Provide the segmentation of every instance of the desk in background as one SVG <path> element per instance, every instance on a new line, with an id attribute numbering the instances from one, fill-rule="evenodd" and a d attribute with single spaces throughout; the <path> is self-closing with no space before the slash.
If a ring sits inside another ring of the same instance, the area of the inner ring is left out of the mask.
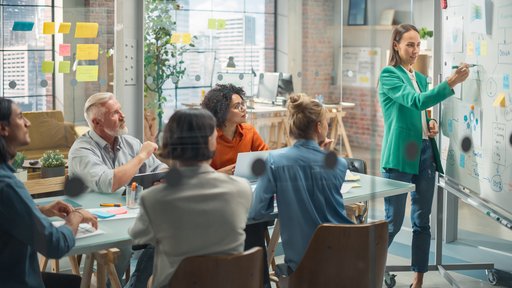
<path id="1" fill-rule="evenodd" d="M 253 109 L 247 109 L 247 121 L 254 126 L 270 149 L 276 149 L 291 145 L 291 142 L 288 131 L 287 111 L 286 107 L 260 104 L 255 104 Z"/>

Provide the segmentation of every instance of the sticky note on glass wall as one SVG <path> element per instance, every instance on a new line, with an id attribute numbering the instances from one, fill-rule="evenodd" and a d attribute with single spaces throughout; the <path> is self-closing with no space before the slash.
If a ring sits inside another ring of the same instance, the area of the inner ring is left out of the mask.
<path id="1" fill-rule="evenodd" d="M 12 31 L 32 31 L 34 24 L 34 22 L 24 21 L 15 21 L 12 28 Z"/>
<path id="2" fill-rule="evenodd" d="M 70 56 L 71 45 L 69 44 L 59 44 L 59 56 Z"/>
<path id="3" fill-rule="evenodd" d="M 480 47 L 481 51 L 481 56 L 487 56 L 488 54 L 488 46 L 487 41 L 483 40 L 482 40 L 480 44 L 481 48 Z"/>
<path id="4" fill-rule="evenodd" d="M 182 36 L 182 43 L 185 44 L 190 44 L 191 42 L 192 37 L 190 33 L 183 33 Z"/>
<path id="5" fill-rule="evenodd" d="M 59 64 L 58 73 L 69 73 L 70 71 L 70 61 L 60 61 Z"/>
<path id="6" fill-rule="evenodd" d="M 76 80 L 79 82 L 90 82 L 97 81 L 98 79 L 98 66 L 96 65 L 78 65 L 76 71 Z"/>
<path id="7" fill-rule="evenodd" d="M 43 73 L 53 73 L 54 69 L 54 61 L 43 61 L 41 69 Z"/>
<path id="8" fill-rule="evenodd" d="M 217 19 L 213 18 L 209 18 L 208 21 L 208 29 L 213 30 L 217 29 L 216 28 Z"/>
<path id="9" fill-rule="evenodd" d="M 171 36 L 171 43 L 174 44 L 179 43 L 181 40 L 181 35 L 182 37 L 181 33 L 173 33 Z"/>
<path id="10" fill-rule="evenodd" d="M 43 25 L 43 34 L 54 34 L 55 32 L 55 23 L 53 22 L 44 22 Z"/>
<path id="11" fill-rule="evenodd" d="M 58 33 L 67 34 L 70 32 L 71 24 L 70 22 L 61 22 L 59 26 Z"/>
<path id="12" fill-rule="evenodd" d="M 472 41 L 468 41 L 467 44 L 467 50 L 466 52 L 467 56 L 473 56 L 474 54 L 474 43 Z"/>
<path id="13" fill-rule="evenodd" d="M 509 90 L 510 88 L 510 75 L 508 74 L 504 74 L 503 77 L 503 89 L 505 90 Z"/>
<path id="14" fill-rule="evenodd" d="M 217 30 L 224 30 L 226 26 L 226 22 L 225 19 L 217 19 Z"/>
<path id="15" fill-rule="evenodd" d="M 98 59 L 99 49 L 99 44 L 77 44 L 76 55 L 76 59 L 79 60 L 96 60 Z"/>
<path id="16" fill-rule="evenodd" d="M 98 33 L 98 27 L 99 27 L 98 23 L 86 22 L 78 22 L 76 23 L 75 34 L 75 38 L 96 38 Z"/>

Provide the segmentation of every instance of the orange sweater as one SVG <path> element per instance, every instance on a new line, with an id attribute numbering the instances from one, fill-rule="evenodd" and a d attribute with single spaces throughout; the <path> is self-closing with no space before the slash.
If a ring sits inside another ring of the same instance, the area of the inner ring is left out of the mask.
<path id="1" fill-rule="evenodd" d="M 210 165 L 216 170 L 227 166 L 236 163 L 237 155 L 240 152 L 260 151 L 269 149 L 261 137 L 253 126 L 246 123 L 238 125 L 233 140 L 230 139 L 224 135 L 221 129 L 217 128 L 217 146 L 215 154 Z"/>

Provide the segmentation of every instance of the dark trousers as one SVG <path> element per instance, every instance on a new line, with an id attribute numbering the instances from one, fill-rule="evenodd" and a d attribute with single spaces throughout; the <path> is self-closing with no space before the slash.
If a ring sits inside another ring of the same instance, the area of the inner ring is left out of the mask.
<path id="1" fill-rule="evenodd" d="M 46 272 L 42 272 L 42 277 L 44 284 L 46 288 L 59 288 L 63 287 L 70 288 L 79 288 L 80 286 L 81 281 L 81 277 L 77 275 L 71 274 L 56 273 Z"/>
<path id="2" fill-rule="evenodd" d="M 248 224 L 245 229 L 246 237 L 244 246 L 244 250 L 250 249 L 254 247 L 260 247 L 264 250 L 263 257 L 264 266 L 263 275 L 263 283 L 265 288 L 270 288 L 269 268 L 268 266 L 266 249 L 265 240 L 265 232 L 267 231 L 268 223 L 270 222 L 260 222 L 258 223 Z"/>

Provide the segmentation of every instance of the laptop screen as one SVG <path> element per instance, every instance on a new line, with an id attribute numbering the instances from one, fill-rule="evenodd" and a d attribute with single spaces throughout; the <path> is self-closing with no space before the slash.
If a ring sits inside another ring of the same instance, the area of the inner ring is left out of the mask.
<path id="1" fill-rule="evenodd" d="M 247 179 L 251 182 L 256 181 L 258 177 L 254 174 L 252 170 L 252 166 L 255 160 L 259 159 L 266 160 L 267 156 L 270 151 L 266 150 L 268 151 L 264 151 L 244 152 L 238 153 L 234 174 L 236 176 L 242 177 Z"/>

